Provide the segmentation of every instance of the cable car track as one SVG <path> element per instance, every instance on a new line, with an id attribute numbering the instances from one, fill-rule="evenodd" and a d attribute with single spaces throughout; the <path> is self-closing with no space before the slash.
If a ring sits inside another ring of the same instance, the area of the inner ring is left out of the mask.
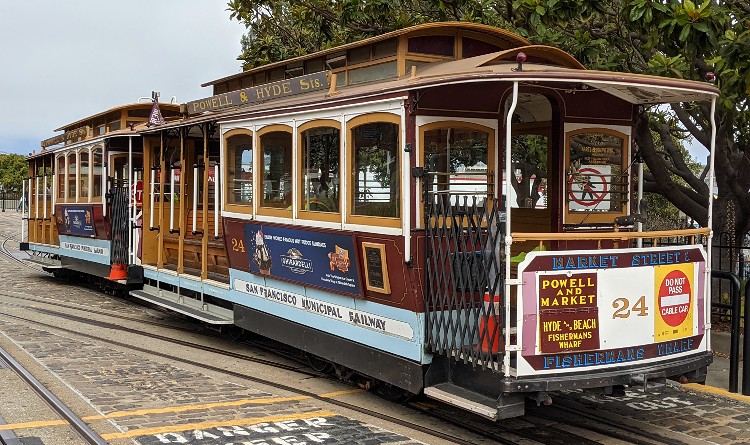
<path id="1" fill-rule="evenodd" d="M 639 430 L 571 407 L 558 404 L 553 407 L 530 411 L 522 420 L 534 426 L 527 428 L 515 428 L 503 422 L 493 423 L 441 404 L 437 409 L 425 408 L 425 403 L 408 403 L 411 408 L 491 440 L 506 444 L 514 444 L 531 441 L 548 444 L 578 443 L 588 445 L 603 443 L 566 430 L 565 427 L 587 431 L 599 436 L 607 437 L 640 445 L 680 445 L 684 442 Z M 328 402 L 368 415 L 374 415 L 380 419 L 390 421 L 406 427 L 459 443 L 472 443 L 453 437 L 447 438 L 440 432 L 355 405 L 320 397 L 312 393 L 281 385 L 274 381 L 248 376 L 244 374 L 131 345 L 9 314 L 2 314 L 24 321 L 78 335 L 130 349 L 151 354 L 262 384 L 266 384 Z M 314 378 L 333 378 L 328 374 L 322 373 L 212 347 L 126 327 L 107 322 L 89 319 L 52 310 L 21 305 L 14 305 L 52 316 L 106 329 L 113 329 L 211 353 L 290 371 Z M 193 332 L 187 329 L 128 317 L 117 317 L 140 323 L 184 331 Z M 101 311 L 95 311 L 98 315 L 117 316 Z M 66 305 L 67 309 L 88 310 Z"/>

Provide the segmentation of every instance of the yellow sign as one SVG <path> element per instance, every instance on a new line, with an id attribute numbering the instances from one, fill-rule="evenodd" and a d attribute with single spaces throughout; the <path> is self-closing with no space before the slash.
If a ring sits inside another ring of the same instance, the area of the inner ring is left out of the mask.
<path id="1" fill-rule="evenodd" d="M 684 263 L 680 264 L 655 267 L 654 293 L 657 312 L 655 316 L 654 337 L 655 342 L 677 339 L 695 335 L 693 322 L 695 302 L 694 263 Z"/>

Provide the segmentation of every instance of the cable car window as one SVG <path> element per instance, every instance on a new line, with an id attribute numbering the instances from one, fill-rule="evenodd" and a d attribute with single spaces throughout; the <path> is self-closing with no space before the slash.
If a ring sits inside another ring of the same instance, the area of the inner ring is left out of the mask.
<path id="1" fill-rule="evenodd" d="M 260 205 L 262 207 L 278 208 L 291 210 L 292 198 L 292 133 L 285 131 L 271 131 L 260 136 L 261 154 L 261 165 L 262 173 L 260 186 L 262 191 Z"/>
<path id="2" fill-rule="evenodd" d="M 89 175 L 90 171 L 89 164 L 89 152 L 86 150 L 84 150 L 79 153 L 79 181 L 80 187 L 79 196 L 81 200 L 85 202 L 88 201 L 89 195 Z"/>
<path id="3" fill-rule="evenodd" d="M 302 210 L 321 212 L 339 213 L 340 178 L 339 174 L 340 160 L 340 129 L 331 127 L 318 127 L 301 132 L 302 156 Z"/>
<path id="4" fill-rule="evenodd" d="M 475 194 L 479 198 L 484 198 L 490 190 L 488 186 L 491 181 L 491 171 L 489 167 L 489 149 L 491 137 L 489 132 L 471 128 L 453 127 L 445 127 L 424 132 L 424 165 L 428 172 L 428 187 L 431 192 L 446 192 L 452 195 L 456 193 L 463 194 Z M 451 202 L 455 204 L 455 196 L 451 196 Z"/>
<path id="5" fill-rule="evenodd" d="M 227 198 L 227 203 L 234 204 L 248 205 L 252 204 L 252 163 L 253 157 L 252 144 L 253 146 L 252 136 L 248 134 L 239 134 L 227 137 L 227 151 L 228 155 L 227 180 L 229 191 Z"/>
<path id="6" fill-rule="evenodd" d="M 67 194 L 68 198 L 75 200 L 76 196 L 76 169 L 77 165 L 76 158 L 76 154 L 77 153 L 73 152 L 67 155 L 68 162 L 67 163 L 67 183 L 68 189 Z"/>
<path id="7" fill-rule="evenodd" d="M 361 125 L 352 129 L 353 143 L 353 153 L 354 181 L 352 193 L 352 214 L 356 215 L 400 218 L 400 181 L 398 139 L 399 126 L 394 123 L 378 122 Z"/>
<path id="8" fill-rule="evenodd" d="M 102 198 L 102 175 L 103 163 L 102 148 L 96 148 L 92 150 L 93 171 L 91 188 L 92 190 L 91 198 Z"/>
<path id="9" fill-rule="evenodd" d="M 626 135 L 611 130 L 599 129 L 585 129 L 567 133 L 567 147 L 568 145 L 565 202 L 568 215 L 579 215 L 565 221 L 579 223 L 590 222 L 612 222 L 614 216 L 609 215 L 602 219 L 601 213 L 613 214 L 624 214 L 628 188 L 627 177 L 623 176 L 626 151 Z"/>
<path id="10" fill-rule="evenodd" d="M 57 158 L 57 198 L 61 200 L 65 200 L 65 182 L 66 180 L 65 175 L 66 171 L 65 166 L 65 156 L 61 156 Z"/>

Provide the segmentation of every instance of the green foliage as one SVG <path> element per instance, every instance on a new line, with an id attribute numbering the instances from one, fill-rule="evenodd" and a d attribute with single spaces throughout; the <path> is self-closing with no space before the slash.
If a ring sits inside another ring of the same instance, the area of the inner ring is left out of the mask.
<path id="1" fill-rule="evenodd" d="M 0 184 L 5 191 L 20 191 L 22 188 L 22 180 L 28 176 L 28 166 L 23 156 L 16 154 L 0 154 Z"/>
<path id="2" fill-rule="evenodd" d="M 726 1 L 658 0 L 341 0 L 230 0 L 228 5 L 231 16 L 248 26 L 248 33 L 242 42 L 245 69 L 426 22 L 460 20 L 483 23 L 507 29 L 538 43 L 563 48 L 590 69 L 611 70 L 658 75 L 704 82 L 707 72 L 714 72 L 722 95 L 718 103 L 717 178 L 720 198 L 734 202 L 738 210 L 735 226 L 738 234 L 750 230 L 750 103 L 750 3 L 746 0 Z M 704 181 L 693 174 L 676 151 L 668 156 L 654 155 L 647 157 L 655 190 L 667 197 L 682 211 L 698 220 L 705 219 L 709 193 Z M 660 119 L 656 110 L 646 110 L 642 117 L 651 119 L 651 129 L 667 123 L 672 127 L 666 133 L 688 135 L 707 146 L 711 129 L 708 106 L 688 108 L 674 103 L 671 121 Z M 635 139 L 652 139 L 647 127 L 641 127 Z M 666 134 L 660 131 L 651 145 L 647 140 L 644 146 L 665 146 L 657 142 Z"/>

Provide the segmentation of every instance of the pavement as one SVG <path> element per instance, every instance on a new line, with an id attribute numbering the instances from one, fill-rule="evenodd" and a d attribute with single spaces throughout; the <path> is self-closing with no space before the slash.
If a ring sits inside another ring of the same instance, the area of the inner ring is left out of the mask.
<path id="1" fill-rule="evenodd" d="M 711 332 L 711 347 L 714 352 L 714 362 L 708 367 L 707 385 L 725 390 L 729 390 L 730 350 L 730 333 L 726 332 L 715 332 Z M 742 353 L 744 337 L 740 337 L 740 344 L 739 371 L 739 385 L 740 391 L 742 386 Z"/>

